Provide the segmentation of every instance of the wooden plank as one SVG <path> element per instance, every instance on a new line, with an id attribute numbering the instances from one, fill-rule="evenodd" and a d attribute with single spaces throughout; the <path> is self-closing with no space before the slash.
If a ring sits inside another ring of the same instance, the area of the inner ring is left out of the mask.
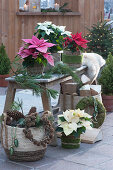
<path id="1" fill-rule="evenodd" d="M 35 27 L 38 22 L 51 21 L 55 24 L 58 25 L 62 25 L 66 26 L 66 30 L 71 31 L 72 31 L 73 34 L 78 32 L 82 32 L 84 36 L 85 34 L 86 36 L 87 32 L 86 27 L 90 27 L 93 24 L 97 22 L 97 20 L 101 18 L 101 12 L 103 18 L 104 14 L 104 0 L 70 0 L 69 3 L 68 8 L 71 8 L 73 12 L 65 13 L 64 15 L 61 13 L 56 12 L 50 13 L 35 13 L 21 12 L 17 12 L 19 7 L 19 0 L 9 0 L 11 1 L 4 0 L 0 0 L 0 43 L 2 42 L 6 45 L 6 50 L 11 60 L 13 60 L 15 55 L 17 54 L 18 50 L 22 43 L 21 39 L 24 38 L 31 38 L 34 32 Z M 69 2 L 66 0 L 56 0 L 57 3 L 61 3 L 59 4 L 62 5 L 66 2 Z"/>
<path id="2" fill-rule="evenodd" d="M 25 15 L 30 16 L 40 16 L 38 15 L 44 16 L 45 14 L 45 16 L 49 15 L 50 17 L 50 15 L 55 16 L 61 15 L 65 15 L 69 16 L 67 15 L 71 16 L 76 15 L 80 15 L 80 12 L 68 12 L 64 13 L 60 12 L 16 12 L 16 15 L 21 15 L 19 16 L 23 15 L 21 16 L 27 16 Z"/>

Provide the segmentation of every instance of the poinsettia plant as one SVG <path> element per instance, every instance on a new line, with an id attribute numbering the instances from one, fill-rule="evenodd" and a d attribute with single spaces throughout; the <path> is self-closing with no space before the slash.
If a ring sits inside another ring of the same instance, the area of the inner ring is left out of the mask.
<path id="1" fill-rule="evenodd" d="M 48 22 L 46 21 L 42 23 L 37 23 L 37 25 L 35 29 L 36 29 L 36 32 L 34 34 L 35 36 L 36 34 L 39 39 L 41 38 L 45 38 L 44 39 L 48 40 L 48 42 L 56 44 L 56 46 L 52 46 L 50 49 L 51 54 L 52 53 L 57 52 L 63 50 L 63 45 L 64 37 L 72 35 L 71 34 L 71 32 L 67 31 L 65 31 L 65 26 L 57 26 L 54 24 L 51 23 L 53 22 Z"/>
<path id="2" fill-rule="evenodd" d="M 87 48 L 87 44 L 89 41 L 81 37 L 83 36 L 81 34 L 83 33 L 78 33 L 77 31 L 77 34 L 71 34 L 71 36 L 68 36 L 64 38 L 64 49 L 69 50 L 73 53 L 77 51 L 81 51 L 86 48 Z"/>
<path id="3" fill-rule="evenodd" d="M 48 63 L 47 62 L 51 65 L 54 66 L 54 61 L 52 56 L 50 52 L 49 53 L 49 48 L 54 46 L 56 45 L 52 43 L 48 43 L 46 39 L 45 41 L 43 38 L 39 40 L 36 36 L 33 36 L 32 39 L 23 39 L 24 43 L 24 44 L 20 49 L 18 55 L 24 60 L 23 62 L 23 66 L 27 67 L 28 66 L 33 66 L 35 62 L 36 63 L 43 64 L 44 66 Z"/>
<path id="4" fill-rule="evenodd" d="M 66 136 L 71 135 L 75 136 L 76 137 L 81 136 L 79 135 L 83 133 L 87 130 L 85 129 L 91 129 L 92 127 L 91 116 L 88 114 L 84 112 L 86 111 L 78 109 L 76 110 L 67 110 L 60 115 L 58 115 L 58 124 L 57 131 L 58 131 L 65 134 Z"/>

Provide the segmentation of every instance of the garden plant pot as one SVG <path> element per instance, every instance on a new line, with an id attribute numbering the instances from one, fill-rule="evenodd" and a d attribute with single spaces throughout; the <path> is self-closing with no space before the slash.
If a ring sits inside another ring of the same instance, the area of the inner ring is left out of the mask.
<path id="1" fill-rule="evenodd" d="M 54 65 L 59 62 L 61 61 L 61 54 L 59 53 L 54 53 L 50 54 L 53 56 L 54 61 Z M 48 62 L 47 65 L 44 69 L 44 72 L 46 72 L 52 68 L 54 66 L 51 66 Z"/>
<path id="2" fill-rule="evenodd" d="M 79 54 L 81 53 L 79 51 L 77 52 L 72 53 L 71 51 L 67 51 L 65 50 L 62 56 L 62 61 L 70 67 L 74 69 L 79 68 L 82 64 L 83 56 Z"/>
<path id="3" fill-rule="evenodd" d="M 80 136 L 78 137 L 76 137 L 72 135 L 67 136 L 63 133 L 61 137 L 61 139 L 62 147 L 68 149 L 76 149 L 80 147 Z"/>
<path id="4" fill-rule="evenodd" d="M 45 153 L 47 146 L 47 144 L 44 148 L 42 145 L 38 146 L 34 145 L 28 138 L 26 138 L 24 133 L 23 132 L 23 128 L 21 128 L 8 126 L 9 125 L 4 125 L 4 123 L 2 123 L 1 138 L 2 146 L 3 146 L 6 153 L 9 159 L 13 161 L 36 161 L 42 159 Z M 43 127 L 36 128 L 34 127 L 35 128 L 30 128 L 32 132 L 33 135 L 37 141 L 39 141 L 43 139 L 45 135 L 45 131 Z M 18 143 L 19 143 L 18 147 L 15 147 L 13 155 L 10 154 L 10 148 L 12 145 L 12 127 L 14 132 L 15 130 L 15 128 L 17 128 L 16 131 L 16 138 L 18 139 Z"/>
<path id="5" fill-rule="evenodd" d="M 35 76 L 43 73 L 44 69 L 44 68 L 43 64 L 41 64 L 35 63 L 34 66 L 29 66 L 27 67 L 27 71 L 28 75 Z"/>
<path id="6" fill-rule="evenodd" d="M 6 79 L 4 78 L 8 78 L 10 76 L 8 75 L 0 75 L 0 87 L 7 87 L 8 86 L 8 82 L 4 80 Z"/>
<path id="7" fill-rule="evenodd" d="M 102 100 L 107 112 L 112 112 L 113 110 L 113 96 L 102 95 Z"/>

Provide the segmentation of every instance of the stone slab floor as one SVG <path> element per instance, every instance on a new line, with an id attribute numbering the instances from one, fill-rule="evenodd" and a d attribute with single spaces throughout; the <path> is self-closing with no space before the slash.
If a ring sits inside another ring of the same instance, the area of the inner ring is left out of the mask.
<path id="1" fill-rule="evenodd" d="M 74 150 L 69 150 L 61 148 L 60 141 L 58 138 L 58 146 L 56 147 L 48 146 L 46 153 L 43 159 L 39 161 L 35 162 L 15 162 L 9 161 L 0 143 L 0 170 L 113 170 L 113 113 L 108 113 L 105 121 L 103 127 L 102 125 L 103 136 L 103 140 L 97 143 L 93 144 L 88 144 L 82 143 L 79 149 Z M 25 92 L 25 91 L 20 92 L 20 90 L 17 94 L 17 97 L 23 97 L 25 100 L 27 96 L 27 100 L 25 103 L 25 109 L 30 107 L 31 95 L 30 91 Z M 0 113 L 2 113 L 5 100 L 5 93 L 6 89 L 2 88 L 1 90 L 0 88 Z M 36 100 L 35 98 L 34 100 L 34 104 L 35 104 Z M 56 101 L 51 101 L 55 104 Z M 37 99 L 40 101 L 40 98 Z"/>

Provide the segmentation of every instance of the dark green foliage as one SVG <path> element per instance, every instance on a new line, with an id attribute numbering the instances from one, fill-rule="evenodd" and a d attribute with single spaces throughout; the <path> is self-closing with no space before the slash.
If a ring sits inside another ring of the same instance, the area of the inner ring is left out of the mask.
<path id="1" fill-rule="evenodd" d="M 102 90 L 103 94 L 112 95 L 113 95 L 113 55 L 111 54 L 109 54 L 107 60 L 106 59 L 106 64 L 101 73 L 99 80 L 98 79 L 99 82 L 102 86 Z"/>
<path id="2" fill-rule="evenodd" d="M 6 53 L 5 46 L 2 44 L 0 47 L 0 75 L 4 75 L 9 73 L 11 67 L 10 64 L 10 60 L 7 55 Z"/>
<path id="3" fill-rule="evenodd" d="M 29 66 L 33 67 L 35 63 L 43 64 L 45 67 L 47 65 L 47 61 L 40 53 L 39 57 L 35 58 L 37 59 L 32 58 L 32 56 L 31 55 L 25 58 L 24 59 L 23 63 L 22 63 L 25 68 L 27 68 Z"/>
<path id="4" fill-rule="evenodd" d="M 66 121 L 64 117 L 63 116 L 58 118 L 63 122 L 65 122 Z"/>
<path id="5" fill-rule="evenodd" d="M 36 127 L 39 127 L 43 125 L 43 121 L 41 120 L 40 116 L 37 115 L 36 118 Z"/>
<path id="6" fill-rule="evenodd" d="M 52 74 L 67 75 L 68 75 L 72 76 L 73 80 L 79 83 L 81 87 L 81 85 L 82 85 L 80 80 L 76 73 L 74 73 L 72 69 L 67 66 L 66 64 L 58 63 L 58 64 L 46 73 L 44 75 L 40 74 L 42 75 L 31 76 L 26 73 L 26 69 L 25 69 L 22 67 L 18 65 L 17 66 L 17 70 L 15 73 L 14 71 L 15 77 L 16 82 L 22 86 L 24 88 L 32 89 L 33 91 L 33 93 L 37 94 L 35 95 L 40 95 L 40 93 L 42 93 L 45 89 L 47 94 L 47 95 L 53 97 L 51 98 L 56 98 L 58 94 L 59 93 L 55 90 L 46 88 L 39 83 L 38 84 L 36 79 L 39 79 L 44 78 L 42 79 L 51 78 L 52 76 Z M 15 65 L 16 65 L 16 61 L 15 60 L 14 67 L 15 68 L 16 68 Z M 21 73 L 21 77 L 20 75 Z"/>
<path id="7" fill-rule="evenodd" d="M 110 51 L 111 52 L 112 52 L 113 55 L 113 45 L 112 47 L 113 41 L 113 29 L 111 29 L 109 23 L 107 26 L 107 22 L 98 22 L 98 23 L 93 25 L 91 29 L 87 29 L 89 30 L 89 34 L 87 34 L 86 39 L 90 41 L 89 42 L 87 45 L 88 45 L 88 48 L 90 52 L 94 52 L 101 55 L 102 57 L 106 59 Z"/>
<path id="8" fill-rule="evenodd" d="M 72 12 L 72 10 L 70 9 L 65 8 L 68 4 L 69 3 L 64 3 L 59 9 L 59 11 L 56 10 L 52 8 L 46 9 L 41 9 L 41 12 L 62 12 L 63 13 L 68 12 Z"/>

